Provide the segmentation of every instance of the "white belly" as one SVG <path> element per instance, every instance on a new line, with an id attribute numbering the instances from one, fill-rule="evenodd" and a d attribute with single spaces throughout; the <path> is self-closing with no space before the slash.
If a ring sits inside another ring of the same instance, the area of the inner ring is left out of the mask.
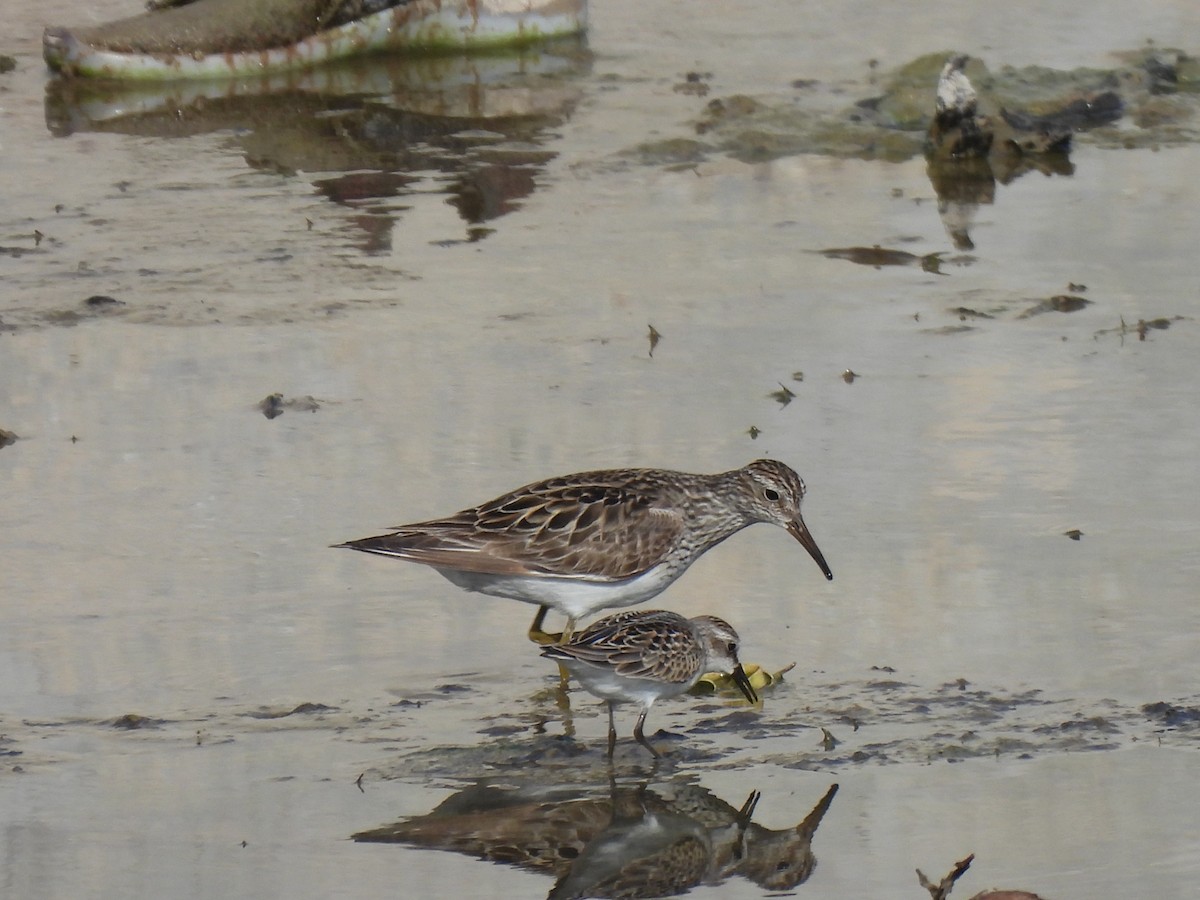
<path id="1" fill-rule="evenodd" d="M 442 569 L 437 570 L 446 578 L 464 589 L 553 608 L 573 619 L 581 618 L 603 609 L 624 607 L 640 603 L 655 596 L 672 583 L 682 573 L 681 569 L 660 565 L 637 577 L 617 582 L 602 582 L 542 576 L 506 576 Z"/>
<path id="2" fill-rule="evenodd" d="M 573 660 L 563 662 L 574 677 L 578 679 L 588 692 L 602 699 L 620 703 L 636 703 L 648 708 L 655 700 L 685 693 L 692 685 L 688 682 L 667 682 L 617 675 L 610 667 L 593 665 L 583 661 Z"/>

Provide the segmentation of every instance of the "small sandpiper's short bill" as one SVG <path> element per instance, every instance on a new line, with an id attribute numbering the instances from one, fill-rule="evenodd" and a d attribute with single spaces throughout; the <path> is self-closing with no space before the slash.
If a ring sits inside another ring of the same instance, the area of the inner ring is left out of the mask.
<path id="1" fill-rule="evenodd" d="M 711 615 L 689 619 L 670 611 L 622 611 L 598 620 L 565 643 L 545 647 L 540 655 L 558 661 L 591 693 L 607 702 L 609 715 L 608 756 L 613 757 L 616 740 L 614 705 L 621 703 L 636 703 L 642 706 L 633 732 L 636 739 L 657 758 L 661 755 L 644 736 L 644 724 L 648 711 L 656 700 L 685 693 L 708 671 L 729 673 L 748 701 L 756 705 L 758 698 L 737 657 L 738 634 L 726 621 Z"/>

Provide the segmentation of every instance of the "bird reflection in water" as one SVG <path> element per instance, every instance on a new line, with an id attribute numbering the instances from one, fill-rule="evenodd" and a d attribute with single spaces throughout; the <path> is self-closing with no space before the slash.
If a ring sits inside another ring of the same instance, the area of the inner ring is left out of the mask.
<path id="1" fill-rule="evenodd" d="M 618 785 L 611 772 L 608 795 L 599 795 L 580 786 L 540 787 L 481 781 L 451 796 L 430 813 L 353 835 L 354 841 L 404 844 L 413 847 L 450 851 L 554 877 L 548 900 L 594 897 L 661 897 L 678 895 L 700 885 L 715 885 L 739 875 L 770 891 L 793 888 L 811 877 L 816 861 L 810 844 L 839 787 L 833 784 L 798 825 L 774 831 L 751 821 L 761 796 L 753 790 L 740 807 L 729 805 L 699 785 L 678 778 L 653 787 L 649 780 L 636 785 Z"/>

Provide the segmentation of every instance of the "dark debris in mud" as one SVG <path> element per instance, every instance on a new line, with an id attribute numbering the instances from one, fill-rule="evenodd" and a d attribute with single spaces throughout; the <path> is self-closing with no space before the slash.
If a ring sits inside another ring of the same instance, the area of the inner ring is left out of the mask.
<path id="1" fill-rule="evenodd" d="M 899 681 L 876 681 L 859 686 L 848 706 L 836 684 L 819 688 L 823 701 L 810 689 L 803 715 L 785 720 L 766 711 L 770 719 L 743 737 L 768 751 L 767 760 L 789 768 L 816 769 L 848 765 L 953 762 L 975 758 L 1030 758 L 1044 753 L 1113 750 L 1147 737 L 1143 715 L 1109 701 L 1087 704 L 1082 701 L 1050 699 L 1038 690 L 1012 692 L 992 691 L 954 681 L 931 693 Z M 837 753 L 826 752 L 816 736 L 811 741 L 799 735 L 813 730 L 835 734 Z M 770 748 L 786 740 L 792 748 L 783 755 Z M 856 725 L 852 732 L 836 726 L 848 720 Z"/>
<path id="2" fill-rule="evenodd" d="M 968 303 L 946 308 L 944 313 L 959 320 L 957 325 L 938 325 L 920 328 L 921 333 L 936 335 L 951 335 L 969 332 L 994 322 L 1031 320 L 1044 315 L 1077 313 L 1098 306 L 1097 301 L 1087 299 L 1077 294 L 1056 294 L 1028 305 L 1030 297 L 994 297 L 985 291 L 970 291 L 962 296 Z M 1122 342 L 1127 338 L 1145 341 L 1152 332 L 1168 330 L 1177 323 L 1191 321 L 1188 316 L 1174 315 L 1138 319 L 1132 322 L 1119 315 L 1117 325 L 1092 331 L 1092 337 L 1097 340 L 1107 336 L 1117 336 Z M 912 317 L 915 324 L 922 325 L 925 320 L 921 312 Z M 1073 285 L 1077 290 L 1083 286 Z"/>
<path id="3" fill-rule="evenodd" d="M 741 733 L 757 728 L 761 721 L 757 712 L 751 709 L 731 710 L 716 706 L 710 707 L 714 714 L 696 721 L 689 727 L 689 732 L 699 734 L 709 734 L 727 731 L 733 731 Z M 705 711 L 705 707 L 701 707 L 699 711 Z"/>
<path id="4" fill-rule="evenodd" d="M 275 709 L 265 708 L 245 713 L 245 717 L 257 719 L 280 719 L 295 715 L 320 715 L 326 713 L 339 711 L 337 707 L 328 706 L 320 703 L 304 702 L 290 709 Z"/>
<path id="5" fill-rule="evenodd" d="M 14 757 L 22 755 L 23 751 L 15 749 L 15 741 L 6 734 L 0 733 L 0 757 Z"/>
<path id="6" fill-rule="evenodd" d="M 1052 697 L 1036 689 L 1006 690 L 955 680 L 930 689 L 902 678 L 876 677 L 825 683 L 810 676 L 794 676 L 766 695 L 763 709 L 686 699 L 656 705 L 651 724 L 660 726 L 649 739 L 663 756 L 662 768 L 701 766 L 740 769 L 764 763 L 806 771 L 828 771 L 843 767 L 948 764 L 976 759 L 1023 760 L 1074 752 L 1109 752 L 1142 744 L 1200 750 L 1200 702 L 1192 696 L 1130 706 L 1113 700 Z M 147 732 L 176 746 L 213 746 L 245 738 L 262 730 L 324 731 L 356 745 L 370 745 L 379 762 L 371 769 L 373 779 L 452 780 L 465 772 L 519 773 L 534 768 L 552 778 L 601 780 L 607 770 L 607 718 L 602 705 L 581 694 L 543 689 L 526 698 L 480 686 L 455 704 L 376 704 L 363 707 L 309 703 L 157 718 L 130 713 L 115 719 L 8 723 L 0 734 L 0 756 L 28 755 L 29 736 L 41 730 L 79 728 Z M 649 752 L 631 737 L 633 711 L 623 706 L 617 712 L 616 772 L 643 772 L 655 764 Z M 457 743 L 437 743 L 449 721 L 461 733 Z M 412 728 L 413 714 L 433 717 Z M 44 747 L 34 764 L 52 759 Z"/>
<path id="7" fill-rule="evenodd" d="M 800 678 L 787 683 L 758 710 L 710 703 L 689 707 L 686 718 L 649 738 L 664 756 L 663 766 L 712 764 L 739 769 L 759 762 L 809 771 L 825 771 L 846 766 L 956 763 L 974 759 L 1022 760 L 1057 753 L 1111 751 L 1170 736 L 1200 750 L 1200 708 L 1182 701 L 1127 707 L 1113 701 L 1054 698 L 1037 689 L 989 689 L 959 678 L 931 690 L 897 677 L 817 685 Z M 561 707 L 481 717 L 479 745 L 429 747 L 406 744 L 402 755 L 384 764 L 380 778 L 451 778 L 464 771 L 516 772 L 533 765 L 551 772 L 603 771 L 607 763 L 604 718 L 586 705 L 576 706 L 581 718 Z M 619 769 L 650 765 L 653 759 L 630 735 L 619 709 L 616 764 Z"/>
<path id="8" fill-rule="evenodd" d="M 781 409 L 787 407 L 797 395 L 782 383 L 779 383 L 779 389 L 768 394 L 768 397 L 778 403 Z"/>
<path id="9" fill-rule="evenodd" d="M 709 82 L 714 75 L 710 72 L 688 71 L 682 81 L 675 84 L 672 89 L 676 93 L 687 94 L 700 97 L 707 96 L 710 90 Z"/>
<path id="10" fill-rule="evenodd" d="M 282 415 L 288 409 L 296 411 L 315 412 L 320 409 L 320 402 L 310 395 L 299 397 L 285 398 L 282 393 L 277 392 L 269 395 L 259 402 L 255 407 L 268 419 L 273 419 Z"/>
<path id="11" fill-rule="evenodd" d="M 111 309 L 126 305 L 125 302 L 107 295 L 94 295 L 87 298 L 84 302 L 84 306 L 94 310 Z"/>
<path id="12" fill-rule="evenodd" d="M 648 324 L 648 336 L 649 346 L 648 357 L 653 358 L 654 352 L 660 341 L 662 340 L 663 336 L 652 324 Z"/>
<path id="13" fill-rule="evenodd" d="M 27 324 L 67 327 L 77 325 L 99 318 L 116 317 L 124 315 L 128 308 L 127 303 L 107 295 L 92 295 L 81 301 L 78 305 L 38 311 Z"/>
<path id="14" fill-rule="evenodd" d="M 127 713 L 108 722 L 111 727 L 124 730 L 137 730 L 157 728 L 164 724 L 164 720 L 156 719 L 133 713 Z"/>
<path id="15" fill-rule="evenodd" d="M 443 695 L 465 694 L 470 693 L 475 689 L 470 686 L 458 683 L 446 683 L 435 686 L 434 690 Z"/>
<path id="16" fill-rule="evenodd" d="M 994 319 L 996 316 L 990 313 L 961 306 L 947 310 L 953 315 L 956 315 L 961 321 L 965 321 L 969 319 Z"/>
<path id="17" fill-rule="evenodd" d="M 827 258 L 847 260 L 853 263 L 878 269 L 891 266 L 915 266 L 928 273 L 942 275 L 943 251 L 920 255 L 897 249 L 881 247 L 877 244 L 871 247 L 856 247 L 832 248 L 816 251 Z M 956 260 L 961 264 L 963 259 Z"/>
<path id="18" fill-rule="evenodd" d="M 1129 325 L 1122 315 L 1117 326 L 1096 331 L 1093 336 L 1097 338 L 1108 335 L 1117 335 L 1123 344 L 1125 337 L 1136 335 L 1139 341 L 1146 341 L 1150 331 L 1169 329 L 1175 322 L 1190 321 L 1188 317 L 1176 315 L 1169 317 L 1164 316 L 1150 319 L 1139 319 L 1134 325 Z"/>
<path id="19" fill-rule="evenodd" d="M 954 335 L 972 332 L 977 330 L 974 326 L 966 325 L 947 325 L 931 328 L 922 329 L 922 333 L 934 335 Z"/>
<path id="20" fill-rule="evenodd" d="M 46 251 L 37 246 L 33 247 L 27 247 L 12 245 L 0 245 L 0 256 L 5 256 L 13 258 L 19 258 L 28 254 L 41 253 L 45 253 Z"/>
<path id="21" fill-rule="evenodd" d="M 1023 312 L 1017 317 L 1023 319 L 1049 312 L 1056 312 L 1067 313 L 1079 311 L 1091 305 L 1091 301 L 1079 296 L 1067 294 L 1060 294 L 1040 301 Z"/>
<path id="22" fill-rule="evenodd" d="M 1184 730 L 1188 729 L 1200 731 L 1200 706 L 1181 706 L 1163 701 L 1143 705 L 1141 710 L 1151 720 L 1168 728 Z"/>

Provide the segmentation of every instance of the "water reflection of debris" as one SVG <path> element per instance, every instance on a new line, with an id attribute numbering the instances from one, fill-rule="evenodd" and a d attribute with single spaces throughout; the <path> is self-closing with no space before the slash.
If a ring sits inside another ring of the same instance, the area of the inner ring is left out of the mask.
<path id="1" fill-rule="evenodd" d="M 947 875 L 936 884 L 932 883 L 920 869 L 916 870 L 919 882 L 930 894 L 932 900 L 947 900 L 954 885 L 970 866 L 974 859 L 974 854 L 970 854 L 957 862 Z M 970 900 L 1044 900 L 1039 895 L 1021 890 L 1003 890 L 989 889 L 974 895 Z"/>
<path id="2" fill-rule="evenodd" d="M 277 392 L 267 396 L 256 405 L 267 419 L 274 419 L 283 414 L 286 409 L 291 409 L 297 411 L 316 412 L 320 407 L 320 403 L 309 394 L 302 397 L 285 398 L 282 393 Z"/>
<path id="3" fill-rule="evenodd" d="M 957 250 L 974 248 L 969 232 L 978 205 L 994 203 L 996 181 L 1007 185 L 1027 172 L 1038 171 L 1046 175 L 1070 175 L 1074 171 L 1068 157 L 1073 132 L 1111 123 L 1121 116 L 1124 104 L 1114 91 L 1101 91 L 1071 101 L 1047 114 L 1037 115 L 1001 108 L 993 114 L 980 113 L 977 93 L 966 73 L 969 58 L 958 54 L 947 61 L 940 74 L 935 96 L 935 111 L 928 130 L 926 146 L 927 172 L 938 198 L 940 217 Z"/>
<path id="4" fill-rule="evenodd" d="M 779 384 L 779 390 L 767 394 L 770 398 L 779 403 L 781 408 L 787 407 L 796 396 L 794 392 L 780 382 L 776 382 Z"/>
<path id="5" fill-rule="evenodd" d="M 1090 305 L 1091 301 L 1079 296 L 1067 294 L 1059 294 L 1039 301 L 1033 306 L 1020 313 L 1017 318 L 1023 319 L 1049 312 L 1058 312 L 1067 313 L 1079 311 Z"/>
<path id="6" fill-rule="evenodd" d="M 368 254 L 390 251 L 392 227 L 408 208 L 406 197 L 442 192 L 468 226 L 465 240 L 477 240 L 491 232 L 480 224 L 511 212 L 536 189 L 536 177 L 557 154 L 543 146 L 573 112 L 580 92 L 573 82 L 590 67 L 590 57 L 580 40 L 569 40 L 518 53 L 493 56 L 443 56 L 420 59 L 377 57 L 284 76 L 228 81 L 152 84 L 57 80 L 48 83 L 45 104 L 46 128 L 57 137 L 90 131 L 173 138 L 228 131 L 240 145 L 249 167 L 293 177 L 300 172 L 322 173 L 311 182 L 321 195 L 354 212 L 349 221 L 360 237 L 359 248 Z"/>
<path id="7" fill-rule="evenodd" d="M 652 357 L 655 349 L 663 336 L 660 332 L 658 332 L 652 324 L 649 324 L 648 341 L 649 339 L 649 356 Z"/>
<path id="8" fill-rule="evenodd" d="M 941 270 L 945 254 L 941 252 L 919 255 L 904 251 L 875 245 L 871 247 L 861 246 L 825 249 L 817 252 L 830 259 L 842 259 L 861 265 L 869 266 L 878 269 L 888 266 L 919 266 L 923 271 L 933 274 L 945 275 Z M 956 257 L 953 261 L 959 264 L 967 264 L 972 261 L 972 257 Z"/>
<path id="9" fill-rule="evenodd" d="M 678 895 L 700 884 L 717 885 L 734 876 L 742 876 L 769 890 L 787 890 L 808 880 L 817 862 L 810 844 L 839 787 L 835 783 L 796 827 L 772 830 L 751 821 L 761 795 L 754 790 L 740 807 L 731 806 L 702 787 L 679 777 L 652 787 L 650 782 L 619 785 L 610 772 L 608 793 L 581 786 L 516 785 L 482 780 L 448 798 L 428 814 L 353 835 L 354 841 L 389 843 L 450 851 L 555 877 L 550 900 L 590 897 L 658 897 Z"/>
<path id="10" fill-rule="evenodd" d="M 1094 92 L 1085 97 L 1073 99 L 1045 114 L 1034 114 L 1002 108 L 990 115 L 980 111 L 977 93 L 965 73 L 969 58 L 958 54 L 950 58 L 942 69 L 935 94 L 935 111 L 927 133 L 926 156 L 931 159 L 954 160 L 996 157 L 1012 168 L 1012 159 L 1069 153 L 1073 132 L 1108 124 L 1119 118 L 1123 111 L 1123 102 L 1115 92 L 1108 90 Z"/>
<path id="11" fill-rule="evenodd" d="M 1125 335 L 1130 332 L 1136 333 L 1140 342 L 1145 340 L 1150 330 L 1166 330 L 1170 328 L 1173 322 L 1182 321 L 1187 317 L 1176 315 L 1172 317 L 1159 317 L 1151 319 L 1140 319 L 1132 326 L 1128 325 L 1123 316 L 1120 317 L 1118 326 L 1097 331 L 1095 337 L 1115 333 L 1119 335 L 1123 344 Z"/>

